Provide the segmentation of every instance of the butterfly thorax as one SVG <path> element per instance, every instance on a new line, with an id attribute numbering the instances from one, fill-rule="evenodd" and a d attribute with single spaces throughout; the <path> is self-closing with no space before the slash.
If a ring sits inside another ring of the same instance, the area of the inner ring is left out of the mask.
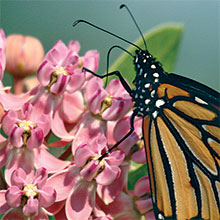
<path id="1" fill-rule="evenodd" d="M 161 65 L 147 50 L 143 51 L 144 50 L 137 50 L 136 55 L 134 59 L 134 63 L 136 72 L 136 76 L 133 82 L 136 87 L 132 90 L 132 94 L 131 95 L 134 102 L 134 111 L 136 115 L 143 117 L 150 114 L 154 112 L 155 109 L 158 104 L 157 99 L 158 101 L 157 89 L 161 82 L 161 78 L 163 78 L 166 74 Z"/>

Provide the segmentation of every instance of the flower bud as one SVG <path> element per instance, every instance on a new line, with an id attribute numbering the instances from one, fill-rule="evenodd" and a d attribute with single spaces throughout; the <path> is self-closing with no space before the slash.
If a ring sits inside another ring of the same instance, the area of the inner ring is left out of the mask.
<path id="1" fill-rule="evenodd" d="M 29 36 L 25 36 L 17 34 L 12 34 L 7 37 L 6 59 L 6 71 L 13 75 L 14 77 L 18 78 L 22 78 L 28 75 L 35 73 L 41 62 L 43 58 L 44 54 L 44 50 L 42 45 L 40 41 L 37 39 L 33 37 Z"/>

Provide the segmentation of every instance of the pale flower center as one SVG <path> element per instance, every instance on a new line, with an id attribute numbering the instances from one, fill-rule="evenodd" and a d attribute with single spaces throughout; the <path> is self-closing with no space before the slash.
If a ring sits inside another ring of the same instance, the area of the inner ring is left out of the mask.
<path id="1" fill-rule="evenodd" d="M 37 186 L 32 184 L 29 184 L 25 185 L 23 189 L 25 192 L 26 193 L 22 194 L 28 198 L 32 197 L 33 198 L 37 196 L 38 194 L 37 190 Z"/>
<path id="2" fill-rule="evenodd" d="M 64 69 L 65 68 L 61 66 L 57 66 L 55 71 L 53 71 L 53 75 L 57 76 L 61 74 L 66 75 L 68 75 L 68 72 Z"/>
<path id="3" fill-rule="evenodd" d="M 103 100 L 99 114 L 100 115 L 107 109 L 112 105 L 112 100 L 111 96 L 107 96 L 107 98 L 106 96 L 104 100 Z"/>
<path id="4" fill-rule="evenodd" d="M 63 68 L 65 67 L 60 66 L 56 66 L 56 70 L 54 70 L 51 76 L 50 83 L 48 84 L 48 88 L 50 88 L 53 84 L 57 82 L 57 79 L 58 75 L 62 75 L 60 74 L 65 75 L 69 75 L 68 72 Z"/>
<path id="5" fill-rule="evenodd" d="M 23 121 L 18 123 L 18 126 L 24 129 L 25 132 L 30 133 L 31 132 L 31 128 L 35 128 L 36 126 L 32 121 L 28 120 L 23 120 Z"/>
<path id="6" fill-rule="evenodd" d="M 24 144 L 28 143 L 27 142 L 27 139 L 30 137 L 31 133 L 31 128 L 35 128 L 36 126 L 32 121 L 28 120 L 23 120 L 23 121 L 18 123 L 18 126 L 22 128 L 23 128 L 24 131 L 23 136 L 22 134 Z"/>
<path id="7" fill-rule="evenodd" d="M 78 68 L 82 68 L 83 66 L 83 62 L 84 61 L 80 60 L 78 62 Z"/>

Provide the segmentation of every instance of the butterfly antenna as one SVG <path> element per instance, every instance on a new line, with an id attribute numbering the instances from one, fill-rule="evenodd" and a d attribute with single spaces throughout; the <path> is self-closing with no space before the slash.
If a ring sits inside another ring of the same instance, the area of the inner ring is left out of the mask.
<path id="1" fill-rule="evenodd" d="M 75 26 L 80 23 L 85 23 L 97 29 L 109 34 L 110 35 L 111 35 L 123 41 L 128 43 L 129 44 L 134 46 L 140 50 L 142 49 L 133 43 L 113 33 L 100 27 L 89 22 L 88 21 L 79 19 L 80 20 L 76 20 L 73 24 L 73 26 Z"/>
<path id="2" fill-rule="evenodd" d="M 122 47 L 117 45 L 112 46 L 108 51 L 107 56 L 107 66 L 106 64 L 107 68 L 107 75 L 109 72 L 109 68 L 110 54 L 113 49 L 117 48 L 124 51 L 125 52 L 134 58 L 134 56 L 128 51 Z M 105 88 L 107 86 L 108 82 L 108 78 L 107 76 L 105 83 Z"/>
<path id="3" fill-rule="evenodd" d="M 130 15 L 132 19 L 135 24 L 135 25 L 139 32 L 142 38 L 146 49 L 147 49 L 147 45 L 143 35 L 134 17 L 131 12 L 127 6 L 128 5 L 123 4 L 120 6 L 120 10 L 121 9 L 125 7 Z"/>

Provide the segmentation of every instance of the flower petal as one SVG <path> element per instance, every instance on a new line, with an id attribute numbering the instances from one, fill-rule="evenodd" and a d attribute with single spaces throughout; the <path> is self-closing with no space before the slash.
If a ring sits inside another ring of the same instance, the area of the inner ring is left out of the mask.
<path id="1" fill-rule="evenodd" d="M 11 176 L 11 182 L 12 186 L 15 185 L 21 189 L 23 188 L 23 187 L 26 183 L 26 178 L 27 176 L 25 172 L 22 168 L 17 168 L 19 169 L 14 170 Z"/>
<path id="2" fill-rule="evenodd" d="M 143 200 L 136 200 L 136 204 L 137 208 L 141 214 L 143 214 L 153 209 L 153 205 L 152 200 L 150 197 L 149 199 Z"/>
<path id="3" fill-rule="evenodd" d="M 145 150 L 144 145 L 141 149 L 133 153 L 131 158 L 134 162 L 143 164 L 147 163 L 146 162 Z"/>
<path id="4" fill-rule="evenodd" d="M 16 148 L 12 150 L 9 156 L 9 160 L 6 166 L 5 173 L 5 177 L 7 184 L 11 186 L 11 175 L 14 170 L 18 168 L 22 168 L 25 172 L 27 176 L 26 181 L 28 184 L 30 180 L 31 181 L 34 175 L 34 157 L 33 152 L 30 151 L 26 148 L 16 149 Z"/>
<path id="5" fill-rule="evenodd" d="M 109 185 L 120 175 L 121 171 L 119 167 L 115 166 L 110 166 L 106 163 L 105 162 L 105 167 L 103 171 L 99 174 L 98 175 L 96 178 L 96 182 L 101 185 Z"/>
<path id="6" fill-rule="evenodd" d="M 74 137 L 72 144 L 72 151 L 74 155 L 77 148 L 77 147 L 83 144 L 92 142 L 99 134 L 105 134 L 106 126 L 106 122 L 102 120 L 99 120 L 94 117 L 88 111 L 84 113 L 81 119 L 75 127 L 71 133 Z M 94 147 L 97 147 L 97 145 L 94 145 Z"/>
<path id="7" fill-rule="evenodd" d="M 56 193 L 55 189 L 52 189 L 54 188 L 47 186 L 49 187 L 44 187 L 40 190 L 38 190 L 40 193 L 40 197 L 39 199 L 41 207 L 48 207 L 54 203 L 56 199 Z"/>
<path id="8" fill-rule="evenodd" d="M 60 113 L 60 118 L 61 116 L 63 120 L 68 123 L 73 123 L 77 122 L 77 121 L 83 112 L 85 110 L 83 97 L 81 92 L 77 91 L 71 94 L 67 93 L 64 93 L 64 97 L 61 108 L 59 109 Z"/>
<path id="9" fill-rule="evenodd" d="M 15 124 L 12 128 L 9 138 L 9 142 L 15 147 L 20 148 L 23 144 L 23 140 L 22 136 L 24 132 L 23 128 L 17 127 Z"/>
<path id="10" fill-rule="evenodd" d="M 146 220 L 156 220 L 156 219 L 153 209 L 152 211 L 147 213 L 144 215 Z"/>
<path id="11" fill-rule="evenodd" d="M 121 164 L 124 159 L 125 155 L 124 154 L 121 150 L 117 150 L 115 151 L 110 154 L 104 159 L 109 165 L 113 165 L 118 166 Z"/>
<path id="12" fill-rule="evenodd" d="M 75 69 L 71 76 L 70 75 L 70 79 L 67 85 L 66 89 L 68 93 L 72 93 L 80 89 L 84 83 L 85 81 L 85 73 L 80 69 Z"/>
<path id="13" fill-rule="evenodd" d="M 79 146 L 76 150 L 74 156 L 74 161 L 76 165 L 76 166 L 80 167 L 84 166 L 89 158 L 95 154 L 89 149 L 89 148 L 87 144 L 83 144 Z"/>
<path id="14" fill-rule="evenodd" d="M 83 60 L 83 66 L 92 71 L 95 72 L 97 71 L 99 63 L 99 52 L 96 50 L 89 50 L 89 52 L 88 50 L 82 58 Z M 89 75 L 93 76 L 92 75 L 91 73 L 86 72 L 87 80 L 89 79 L 87 78 L 92 78 L 87 76 Z"/>
<path id="15" fill-rule="evenodd" d="M 37 170 L 33 179 L 32 183 L 33 185 L 37 185 L 38 188 L 42 188 L 45 184 L 47 180 L 48 176 L 47 170 L 43 167 L 42 167 L 38 169 Z"/>
<path id="16" fill-rule="evenodd" d="M 126 114 L 131 109 L 132 105 L 132 100 L 130 99 L 116 98 L 112 98 L 112 105 L 103 112 L 102 117 L 105 120 L 116 120 L 120 118 Z"/>
<path id="17" fill-rule="evenodd" d="M 4 107 L 5 110 L 20 110 L 24 103 L 30 100 L 31 98 L 30 93 L 27 93 L 23 95 L 18 96 L 18 95 L 3 93 L 1 93 L 0 96 L 0 102 Z"/>
<path id="18" fill-rule="evenodd" d="M 11 132 L 11 130 L 13 126 L 16 122 L 17 121 L 17 117 L 18 117 L 16 112 L 12 110 L 8 110 L 10 111 L 7 111 L 3 117 L 2 122 L 2 128 L 4 132 L 7 136 L 9 136 Z"/>
<path id="19" fill-rule="evenodd" d="M 73 219 L 88 220 L 88 219 L 90 216 L 92 211 L 95 204 L 95 185 L 93 182 L 89 183 L 86 181 L 80 181 L 74 189 L 72 193 L 68 198 L 66 202 L 66 214 L 68 219 Z"/>
<path id="20" fill-rule="evenodd" d="M 89 80 L 85 87 L 84 92 L 84 96 L 87 103 L 89 109 L 92 113 L 97 114 L 99 113 L 101 106 L 101 104 L 104 99 L 108 94 L 103 88 L 103 81 L 99 78 L 91 78 L 93 79 Z"/>
<path id="21" fill-rule="evenodd" d="M 31 134 L 27 141 L 27 147 L 28 149 L 32 149 L 38 147 L 43 143 L 44 139 L 44 133 L 42 129 L 40 128 L 35 128 L 37 129 L 32 129 Z"/>
<path id="22" fill-rule="evenodd" d="M 141 177 L 136 183 L 134 187 L 134 192 L 135 196 L 140 197 L 146 194 L 151 192 L 150 185 L 149 177 L 143 176 L 145 177 Z"/>
<path id="23" fill-rule="evenodd" d="M 96 176 L 98 172 L 101 167 L 101 165 L 96 161 L 92 160 L 81 170 L 80 175 L 82 175 L 84 178 L 85 179 L 90 182 L 91 181 L 92 181 L 95 176 Z"/>
<path id="24" fill-rule="evenodd" d="M 18 188 L 20 187 L 15 186 L 11 186 L 11 188 L 10 186 L 6 192 L 5 197 L 7 201 L 7 202 L 10 206 L 16 208 L 14 207 L 19 207 L 21 204 L 22 191 Z"/>
<path id="25" fill-rule="evenodd" d="M 16 220 L 14 219 L 19 220 L 27 220 L 27 217 L 23 215 L 22 211 L 21 210 L 19 206 L 18 208 L 14 208 L 10 210 L 2 217 L 2 220 L 10 220 L 8 219 L 12 220 L 10 219 Z"/>
<path id="26" fill-rule="evenodd" d="M 35 164 L 36 168 L 39 168 L 44 167 L 47 169 L 48 173 L 53 173 L 59 171 L 63 169 L 68 165 L 71 163 L 68 161 L 63 161 L 58 159 L 48 152 L 47 151 L 43 145 L 41 147 L 33 149 L 35 157 Z"/>
<path id="27" fill-rule="evenodd" d="M 52 66 L 51 63 L 46 60 L 44 60 L 42 64 L 40 66 L 37 73 L 37 77 L 41 84 L 41 85 L 45 87 L 46 86 L 50 83 L 51 75 L 52 73 L 55 69 L 56 68 Z"/>
<path id="28" fill-rule="evenodd" d="M 56 201 L 60 201 L 64 200 L 69 196 L 71 191 L 75 188 L 76 182 L 78 182 L 80 177 L 80 173 L 79 175 L 80 169 L 78 168 L 79 167 L 73 166 L 68 169 L 63 170 L 51 176 L 47 181 L 46 186 L 51 186 L 56 190 L 57 194 L 57 196 Z"/>
<path id="29" fill-rule="evenodd" d="M 51 49 L 52 50 L 49 50 L 45 57 L 45 59 L 46 59 L 54 66 L 62 66 L 63 62 L 63 61 L 66 57 L 68 52 L 68 50 L 65 44 L 60 40 L 56 42 Z"/>
<path id="30" fill-rule="evenodd" d="M 30 197 L 27 201 L 26 205 L 24 205 L 23 210 L 24 215 L 31 217 L 34 216 L 38 215 L 39 205 L 39 201 L 37 199 L 33 199 Z"/>
<path id="31" fill-rule="evenodd" d="M 78 53 L 80 50 L 80 43 L 77 41 L 70 41 L 68 45 L 68 49 L 72 50 L 74 53 Z"/>
<path id="32" fill-rule="evenodd" d="M 53 84 L 52 85 L 50 88 L 50 92 L 55 94 L 57 95 L 62 94 L 65 90 L 69 80 L 70 80 L 70 76 L 61 74 L 60 73 L 57 77 L 57 81 Z"/>
<path id="33" fill-rule="evenodd" d="M 44 114 L 40 115 L 40 116 L 36 122 L 38 127 L 41 127 L 39 128 L 43 129 L 44 137 L 48 134 L 50 130 L 51 124 L 50 116 L 45 114 Z"/>
<path id="34" fill-rule="evenodd" d="M 51 122 L 51 128 L 54 134 L 58 137 L 63 139 L 67 141 L 73 140 L 74 138 L 74 136 L 69 133 L 68 132 L 66 129 L 64 122 L 62 119 L 62 115 L 61 113 L 63 112 L 56 111 L 54 114 L 54 116 Z"/>
<path id="35" fill-rule="evenodd" d="M 9 144 L 7 140 L 5 141 L 0 142 L 0 168 L 4 166 L 6 164 L 8 157 L 9 154 L 11 149 L 11 145 Z"/>
<path id="36" fill-rule="evenodd" d="M 10 208 L 10 207 L 7 202 L 5 196 L 6 190 L 0 190 L 0 214 L 3 214 L 7 212 Z"/>
<path id="37" fill-rule="evenodd" d="M 99 196 L 105 204 L 108 204 L 113 202 L 120 194 L 127 184 L 129 167 L 130 167 L 130 163 L 127 162 L 123 162 L 120 167 L 121 169 L 121 173 L 119 177 L 111 184 L 106 186 L 100 185 L 98 185 L 97 190 L 97 192 Z"/>

